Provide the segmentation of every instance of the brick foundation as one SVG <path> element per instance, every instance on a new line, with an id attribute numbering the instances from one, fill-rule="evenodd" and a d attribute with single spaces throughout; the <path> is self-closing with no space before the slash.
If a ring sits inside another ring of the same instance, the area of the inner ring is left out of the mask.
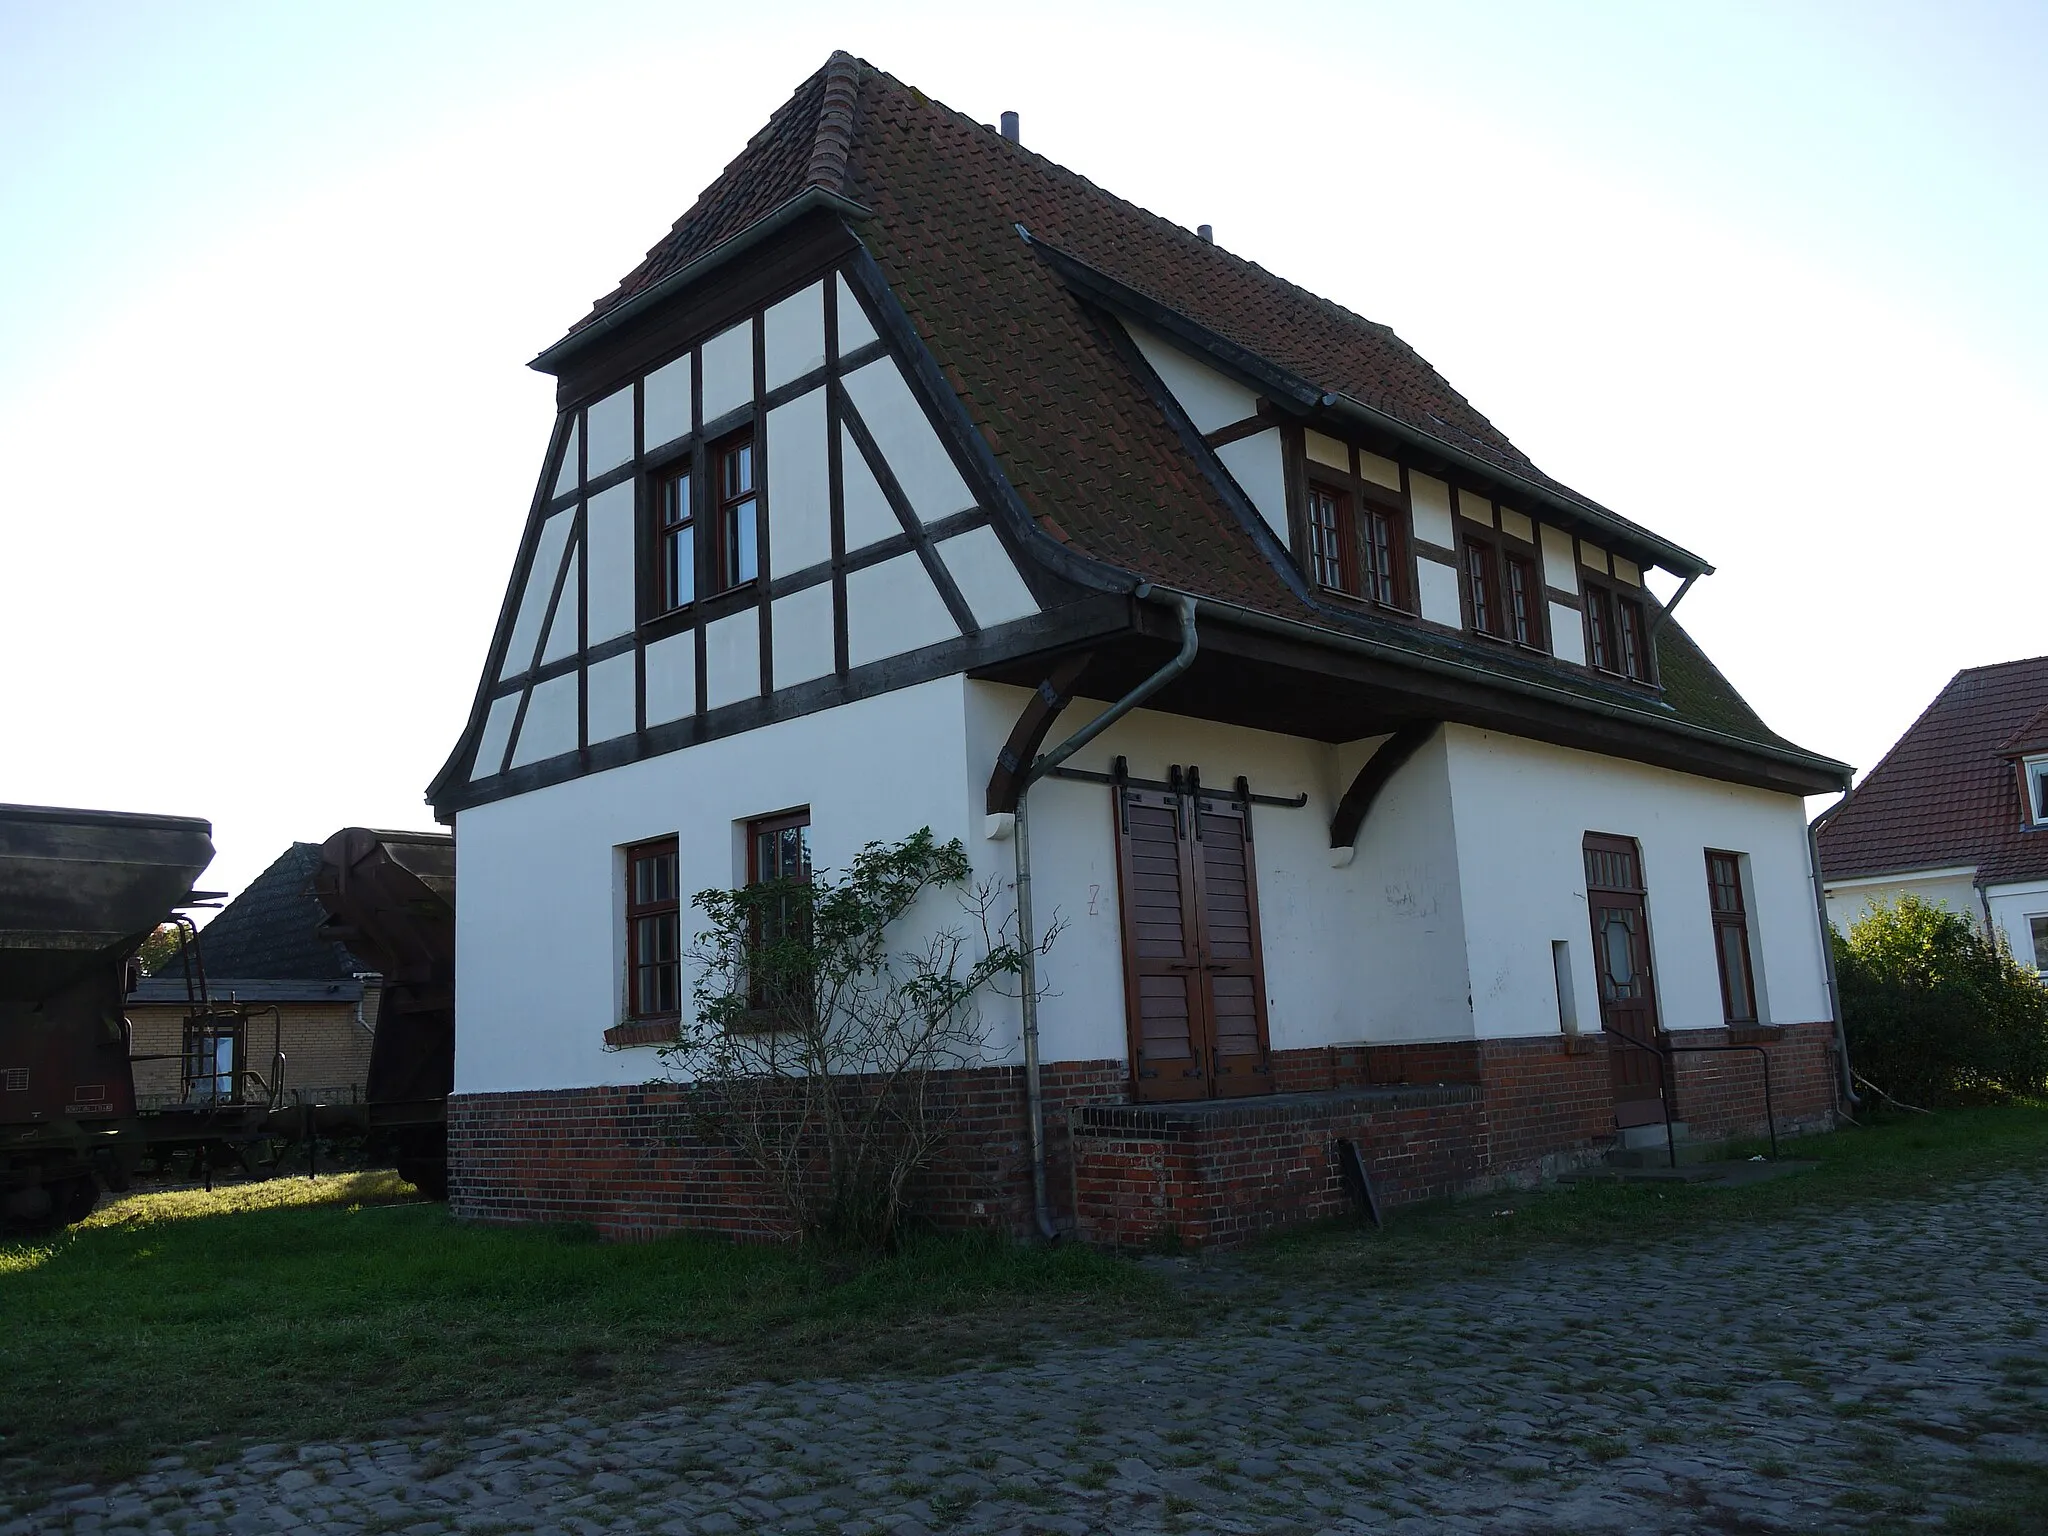
<path id="1" fill-rule="evenodd" d="M 1058 1224 L 1089 1242 L 1125 1248 L 1174 1241 L 1189 1246 L 1224 1246 L 1351 1209 L 1338 1175 L 1337 1140 L 1358 1145 L 1383 1207 L 1536 1179 L 1597 1158 L 1615 1137 L 1605 1040 L 1595 1034 L 1478 1041 L 1341 1045 L 1274 1053 L 1275 1095 L 1164 1106 L 1131 1104 L 1122 1060 L 1052 1063 L 1044 1069 L 1049 1201 Z M 789 1235 L 769 1187 L 736 1151 L 691 1132 L 691 1090 L 666 1085 L 456 1096 L 450 1099 L 451 1209 L 465 1219 L 495 1222 L 585 1221 L 612 1238 L 691 1229 L 771 1242 Z M 986 1227 L 1022 1235 L 1033 1229 L 1022 1069 L 997 1067 L 946 1074 L 939 1093 L 950 1120 L 947 1151 L 910 1191 L 914 1211 L 942 1228 Z M 1754 1054 L 1680 1055 L 1674 1061 L 1676 1115 L 1705 1141 L 1764 1129 L 1760 1073 Z M 1832 1027 L 1822 1022 L 1767 1032 L 1780 1134 L 1826 1126 L 1833 1108 Z M 1725 1030 L 1685 1034 L 1684 1044 L 1727 1043 Z"/>

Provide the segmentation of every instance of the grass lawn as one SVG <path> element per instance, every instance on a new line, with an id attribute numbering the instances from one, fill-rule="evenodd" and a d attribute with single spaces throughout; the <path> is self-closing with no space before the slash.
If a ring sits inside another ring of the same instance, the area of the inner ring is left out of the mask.
<path id="1" fill-rule="evenodd" d="M 1043 1250 L 976 1238 L 931 1239 L 869 1267 L 829 1264 L 789 1250 L 686 1237 L 636 1244 L 597 1244 L 584 1229 L 496 1229 L 459 1225 L 390 1174 L 362 1174 L 125 1197 L 52 1242 L 0 1246 L 0 1487 L 107 1478 L 197 1440 L 305 1440 L 374 1433 L 431 1411 L 485 1412 L 515 1404 L 633 1407 L 756 1377 L 958 1365 L 965 1357 L 1012 1361 L 1049 1329 L 1068 1336 L 1169 1324 L 1179 1311 L 1172 1289 L 1136 1265 L 1072 1246 Z"/>
<path id="2" fill-rule="evenodd" d="M 1386 1233 L 1331 1228 L 1267 1244 L 1222 1266 L 1247 1284 L 1206 1296 L 1171 1285 L 1153 1269 L 1070 1246 L 1046 1250 L 975 1238 L 932 1239 L 867 1267 L 693 1237 L 601 1246 L 580 1230 L 463 1227 L 388 1174 L 348 1175 L 124 1197 L 56 1241 L 0 1246 L 0 1487 L 126 1476 L 152 1457 L 205 1440 L 224 1454 L 241 1439 L 302 1440 L 397 1433 L 431 1412 L 631 1410 L 747 1379 L 1013 1363 L 1046 1337 L 1086 1339 L 1192 1328 L 1235 1295 L 1254 1305 L 1282 1288 L 1412 1283 L 1522 1257 L 1550 1245 L 1637 1242 L 1717 1223 L 1776 1218 L 1846 1202 L 1917 1195 L 1968 1174 L 2048 1161 L 2048 1109 L 1987 1109 L 1909 1120 L 1790 1144 L 1817 1169 L 1747 1189 L 1575 1185 L 1400 1211 Z M 2036 1495 L 2016 1481 L 2011 1499 Z"/>

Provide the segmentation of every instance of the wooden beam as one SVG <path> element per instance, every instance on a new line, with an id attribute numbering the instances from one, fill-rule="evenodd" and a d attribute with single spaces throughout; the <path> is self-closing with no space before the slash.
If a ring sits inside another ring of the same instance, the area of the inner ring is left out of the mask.
<path id="1" fill-rule="evenodd" d="M 1063 658 L 1040 684 L 1018 718 L 999 756 L 986 791 L 986 811 L 991 814 L 1013 813 L 1025 786 L 1025 777 L 1053 723 L 1071 701 L 1080 680 L 1093 658 L 1091 651 Z"/>
<path id="2" fill-rule="evenodd" d="M 1341 799 L 1331 822 L 1330 847 L 1337 850 L 1351 847 L 1371 806 L 1396 771 L 1437 731 L 1441 722 L 1434 720 L 1418 720 L 1402 726 L 1361 766 L 1352 783 Z"/>

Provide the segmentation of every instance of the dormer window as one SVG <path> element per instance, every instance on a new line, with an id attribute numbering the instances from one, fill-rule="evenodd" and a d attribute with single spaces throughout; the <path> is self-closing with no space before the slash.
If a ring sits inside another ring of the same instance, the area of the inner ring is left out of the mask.
<path id="1" fill-rule="evenodd" d="M 1324 589 L 1386 607 L 1399 607 L 1398 530 L 1392 511 L 1350 491 L 1319 481 L 1310 481 L 1306 495 L 1310 561 L 1315 581 Z"/>
<path id="2" fill-rule="evenodd" d="M 1496 510 L 1490 502 L 1462 489 L 1458 492 L 1459 571 L 1467 625 L 1476 633 L 1532 649 L 1547 650 L 1536 547 L 1530 537 L 1534 527 L 1507 508 Z"/>
<path id="3" fill-rule="evenodd" d="M 1643 683 L 1652 681 L 1647 625 L 1642 602 L 1601 583 L 1589 580 L 1584 583 L 1584 604 L 1588 658 L 1594 669 Z"/>
<path id="4" fill-rule="evenodd" d="M 2048 827 L 2048 755 L 2025 758 L 2022 765 L 2032 822 L 2036 827 Z"/>

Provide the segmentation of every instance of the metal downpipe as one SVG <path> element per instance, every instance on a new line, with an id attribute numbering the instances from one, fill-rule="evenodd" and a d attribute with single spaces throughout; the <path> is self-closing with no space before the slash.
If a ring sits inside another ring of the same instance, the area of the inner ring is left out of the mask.
<path id="1" fill-rule="evenodd" d="M 1841 1080 L 1840 1089 L 1844 1102 L 1851 1110 L 1864 1102 L 1855 1091 L 1853 1073 L 1847 1047 L 1845 1026 L 1833 946 L 1832 930 L 1826 906 L 1818 844 L 1818 821 L 1808 825 L 1809 861 L 1814 893 Z"/>
<path id="2" fill-rule="evenodd" d="M 1060 1235 L 1050 1213 L 1046 1178 L 1045 1131 L 1037 1002 L 1036 931 L 1032 905 L 1028 802 L 1031 784 L 1072 755 L 1191 666 L 1199 647 L 1195 599 L 1178 593 L 1170 599 L 1181 624 L 1181 644 L 1176 656 L 1054 749 L 1038 756 L 1026 771 L 1018 793 L 1014 819 L 1018 933 L 1022 962 L 1020 982 L 1023 1041 L 1035 1220 L 1042 1238 L 1055 1242 Z M 1149 583 L 1136 594 L 1142 598 L 1150 595 Z"/>

